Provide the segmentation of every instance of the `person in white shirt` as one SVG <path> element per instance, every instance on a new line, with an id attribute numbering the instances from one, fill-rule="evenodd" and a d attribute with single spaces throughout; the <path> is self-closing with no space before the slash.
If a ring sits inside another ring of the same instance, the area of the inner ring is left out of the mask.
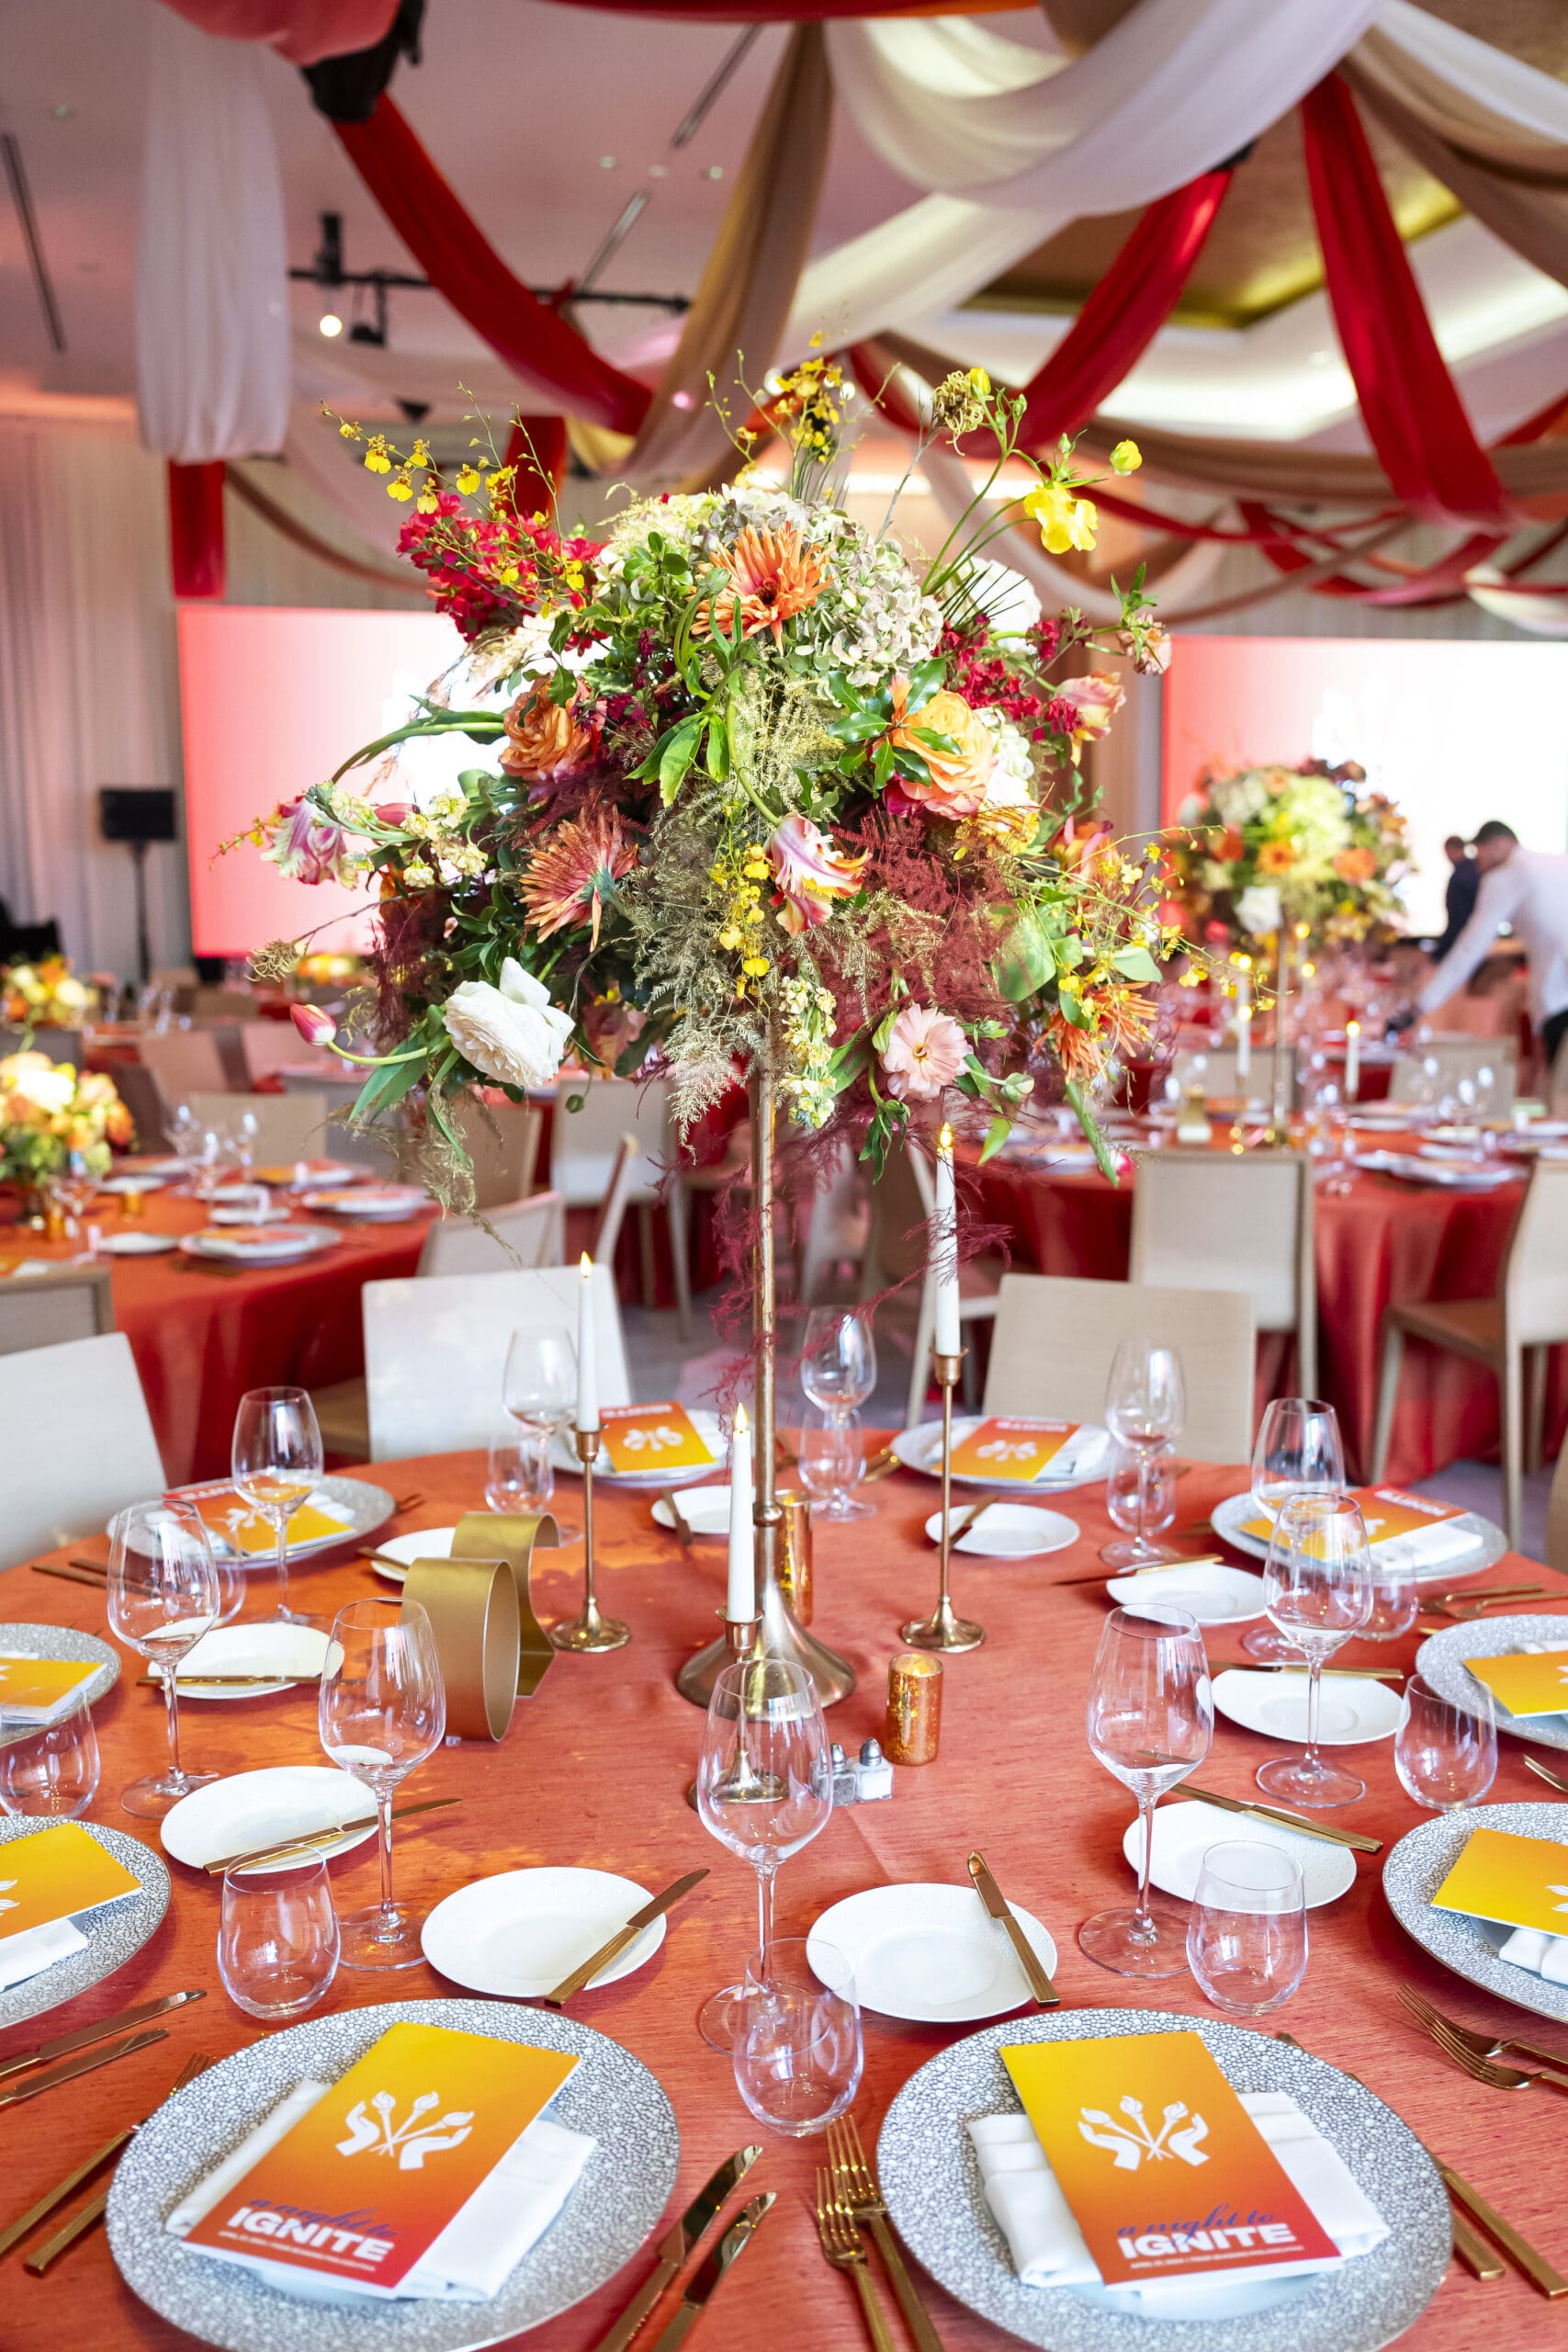
<path id="1" fill-rule="evenodd" d="M 1491 949 L 1501 926 L 1506 922 L 1527 952 L 1531 1016 L 1548 1069 L 1568 1027 L 1568 855 L 1524 849 L 1511 828 L 1500 820 L 1489 820 L 1474 836 L 1475 861 L 1482 876 L 1473 913 L 1416 1001 L 1418 1015 L 1434 1013 L 1463 987 Z"/>

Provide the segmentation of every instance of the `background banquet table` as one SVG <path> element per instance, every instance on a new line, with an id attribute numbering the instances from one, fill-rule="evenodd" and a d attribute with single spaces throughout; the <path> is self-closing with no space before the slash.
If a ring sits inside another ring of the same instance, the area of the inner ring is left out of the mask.
<path id="1" fill-rule="evenodd" d="M 599 1865 L 658 1888 L 689 1868 L 711 1868 L 650 1965 L 573 2007 L 652 2067 L 672 2100 L 682 2133 L 681 2204 L 729 2150 L 754 2136 L 765 2144 L 750 2187 L 779 2191 L 779 2205 L 700 2325 L 711 2352 L 790 2335 L 815 2352 L 863 2352 L 866 2338 L 850 2283 L 821 2262 L 807 2203 L 822 2145 L 760 2132 L 739 2098 L 728 2063 L 699 2041 L 694 2018 L 705 1996 L 736 1974 L 755 1934 L 752 1874 L 706 1837 L 682 1798 L 696 1764 L 702 1718 L 672 1688 L 679 1663 L 712 1634 L 725 1578 L 722 1544 L 700 1544 L 690 1561 L 652 1524 L 648 1502 L 601 1489 L 601 1600 L 634 1625 L 633 1644 L 614 1655 L 558 1657 L 498 1749 L 470 1743 L 443 1750 L 406 1785 L 407 1797 L 457 1796 L 462 1809 L 398 1836 L 399 1893 L 426 1905 L 474 1877 L 533 1863 Z M 1066 1498 L 1083 1538 L 1068 1551 L 1025 1565 L 957 1561 L 956 1600 L 989 1628 L 986 1647 L 947 1661 L 942 1758 L 897 1774 L 893 1802 L 841 1812 L 780 1876 L 779 1932 L 800 1931 L 829 1904 L 864 1886 L 919 1879 L 964 1883 L 966 1853 L 980 1843 L 1006 1892 L 1046 1921 L 1062 1951 L 1056 1978 L 1065 2005 L 1165 2007 L 1199 2020 L 1215 2016 L 1186 1976 L 1145 1993 L 1089 1962 L 1074 1941 L 1079 1920 L 1131 1888 L 1120 1851 L 1131 1800 L 1086 1751 L 1082 1718 L 1089 1664 L 1107 1605 L 1100 1584 L 1064 1588 L 1091 1570 L 1108 1528 L 1098 1485 Z M 1554 2097 L 1514 2098 L 1473 2085 L 1439 2057 L 1396 2000 L 1399 1984 L 1416 1984 L 1463 2021 L 1493 2032 L 1517 2026 L 1568 2058 L 1568 2030 L 1539 2022 L 1448 1975 L 1404 1938 L 1382 1897 L 1379 1860 L 1359 1860 L 1352 1892 L 1312 1918 L 1312 1957 L 1303 1990 L 1275 2018 L 1319 2056 L 1358 2074 L 1556 2262 L 1568 2269 L 1561 2178 L 1562 2110 Z M 230 2006 L 216 1978 L 217 1885 L 176 1864 L 171 1912 L 141 1954 L 69 2009 L 4 2037 L 0 2060 L 32 2040 L 177 1987 L 206 1986 L 209 1998 L 176 2018 L 167 2041 L 9 2116 L 3 2220 L 27 2205 L 113 2130 L 155 2103 L 192 2051 L 223 2054 L 254 2042 L 258 2029 Z M 935 1555 L 919 1532 L 933 1487 L 904 1472 L 877 1486 L 874 1521 L 818 1531 L 816 1629 L 852 1658 L 861 1686 L 829 1719 L 847 1748 L 876 1732 L 899 1618 L 934 1600 Z M 3 2337 L 7 2352 L 51 2352 L 77 2341 L 175 2348 L 188 2340 L 137 2302 L 118 2278 L 101 2231 L 39 2280 L 11 2257 Z M 219 1771 L 320 1759 L 312 1691 L 183 1710 L 186 1761 Z M 1435 2303 L 1403 2340 L 1425 2352 L 1468 2352 L 1480 2327 L 1498 2352 L 1534 2352 L 1546 2336 L 1546 2305 L 1516 2276 L 1484 2287 L 1451 2265 Z M 118 1810 L 117 1791 L 161 1755 L 162 1702 L 127 1673 L 98 1709 L 105 1780 L 92 1817 L 141 1832 Z M 959 2033 L 866 2016 L 866 2077 L 855 2109 L 870 2140 L 902 2082 Z M 390 1467 L 393 1487 L 423 1488 L 425 1501 L 400 1528 L 444 1524 L 479 1500 L 483 1458 L 467 1453 Z M 102 1601 L 85 1588 L 19 1568 L 0 1578 L 0 1614 L 102 1630 Z M 1428 1817 L 1402 1793 L 1387 1742 L 1357 1750 L 1370 1794 L 1337 1819 L 1393 1841 Z M 641 2257 L 586 2303 L 533 2334 L 540 2352 L 588 2352 L 649 2267 Z M 341 1557 L 297 1571 L 296 1605 L 321 1614 L 378 1586 L 363 1561 Z M 328 2005 L 346 2007 L 457 1990 L 423 1965 L 389 1980 L 341 1972 Z M 1222 1720 L 1203 1779 L 1242 1795 L 1269 1744 Z M 948 2352 L 980 2352 L 1010 2340 L 930 2288 L 930 2303 Z M 1242 1474 L 1196 1466 L 1181 1481 L 1183 1528 L 1242 1485 Z M 576 1611 L 580 1546 L 535 1578 L 543 1615 Z M 341 1902 L 370 1899 L 377 1868 L 369 1846 L 333 1865 Z M 1540 1798 L 1516 1743 L 1505 1741 L 1495 1799 Z M 1237 1656 L 1235 1634 L 1209 1634 L 1213 1661 Z M 1506 1556 L 1485 1581 L 1513 1580 L 1522 1564 Z"/>
<path id="2" fill-rule="evenodd" d="M 1487 1193 L 1464 1193 L 1360 1171 L 1346 1194 L 1330 1196 L 1320 1184 L 1315 1194 L 1315 1253 L 1318 1301 L 1318 1390 L 1338 1411 L 1353 1476 L 1371 1476 L 1382 1316 L 1389 1305 L 1489 1296 L 1497 1291 L 1510 1236 L 1525 1191 L 1524 1178 Z M 1128 1278 L 1134 1176 L 1129 1171 L 1114 1186 L 1095 1170 L 1051 1168 L 1019 1157 L 999 1157 L 977 1174 L 976 1199 L 984 1220 L 1010 1227 L 1014 1265 L 1043 1273 L 1121 1281 Z M 1408 1483 L 1458 1460 L 1495 1453 L 1499 1439 L 1498 1394 L 1489 1374 L 1455 1355 L 1411 1344 L 1406 1350 L 1385 1476 Z M 1548 1396 L 1546 1458 L 1554 1458 L 1568 1426 L 1568 1351 L 1555 1349 Z M 1261 1335 L 1258 1373 L 1276 1395 L 1287 1371 L 1287 1342 Z M 1393 1149 L 1410 1148 L 1413 1138 L 1393 1135 L 1377 1138 Z"/>
<path id="3" fill-rule="evenodd" d="M 116 1325 L 129 1339 L 171 1485 L 228 1474 L 236 1406 L 246 1389 L 265 1385 L 323 1386 L 355 1376 L 364 1367 L 359 1292 L 367 1281 L 413 1275 L 430 1221 L 429 1212 L 390 1223 L 333 1219 L 301 1210 L 301 1220 L 329 1227 L 340 1235 L 333 1249 L 296 1265 L 241 1266 L 191 1258 L 176 1250 L 149 1257 L 109 1257 Z M 114 1195 L 103 1195 L 90 1215 L 108 1237 L 126 1230 L 188 1234 L 209 1221 L 202 1204 L 164 1190 L 148 1193 L 145 1216 L 132 1221 L 113 1207 Z M 76 1254 L 80 1243 L 48 1244 L 28 1229 L 0 1229 L 0 1271 L 8 1280 L 28 1279 L 6 1269 L 29 1257 L 62 1262 Z"/>

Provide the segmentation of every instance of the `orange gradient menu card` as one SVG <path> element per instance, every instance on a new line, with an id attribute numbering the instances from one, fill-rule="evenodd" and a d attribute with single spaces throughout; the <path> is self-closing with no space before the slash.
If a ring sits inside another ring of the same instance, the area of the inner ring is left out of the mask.
<path id="1" fill-rule="evenodd" d="M 228 1490 L 194 1497 L 202 1520 L 211 1533 L 245 1556 L 271 1555 L 276 1548 L 276 1532 L 271 1522 L 260 1517 L 236 1490 Z M 331 1509 L 323 1510 L 314 1500 L 303 1503 L 290 1514 L 286 1532 L 290 1548 L 343 1534 L 351 1525 L 350 1514 Z"/>
<path id="2" fill-rule="evenodd" d="M 1381 1487 L 1359 1487 L 1348 1490 L 1348 1498 L 1360 1507 L 1370 1545 L 1376 1545 L 1463 1516 L 1463 1507 L 1440 1503 L 1429 1498 L 1384 1486 Z M 1269 1515 L 1261 1513 L 1245 1522 L 1244 1532 L 1266 1543 L 1271 1537 L 1273 1521 Z"/>
<path id="3" fill-rule="evenodd" d="M 1567 1648 L 1533 1655 L 1520 1654 L 1479 1657 L 1464 1660 L 1470 1673 L 1494 1694 L 1509 1714 L 1517 1717 L 1541 1716 L 1568 1712 L 1568 1652 Z M 4 1685 L 0 1683 L 0 1706 L 5 1702 Z"/>
<path id="4" fill-rule="evenodd" d="M 601 1409 L 603 1438 L 614 1471 L 618 1474 L 657 1474 L 671 1469 L 711 1465 L 716 1458 L 681 1404 L 668 1401 L 634 1406 L 605 1407 Z"/>
<path id="5" fill-rule="evenodd" d="M 990 1418 L 964 1438 L 953 1449 L 953 1468 L 956 1475 L 1009 1482 L 1030 1483 L 1039 1476 L 1081 1426 L 1066 1420 Z"/>
<path id="6" fill-rule="evenodd" d="M 0 1939 L 78 1914 L 138 1891 L 141 1883 L 78 1823 L 63 1823 L 17 1839 L 0 1849 Z"/>
<path id="7" fill-rule="evenodd" d="M 393 2026 L 232 2188 L 187 2234 L 186 2245 L 321 2273 L 373 2291 L 393 2290 L 434 2245 L 517 2139 L 551 2099 L 577 2064 L 576 2056 L 441 2028 L 404 2022 Z"/>
<path id="8" fill-rule="evenodd" d="M 99 1670 L 96 1663 L 6 1656 L 0 1655 L 0 1719 L 12 1714 L 34 1720 L 47 1715 L 72 1699 Z"/>
<path id="9" fill-rule="evenodd" d="M 1473 1830 L 1445 1880 L 1431 1898 L 1433 1907 L 1540 1931 L 1553 1937 L 1568 1936 L 1568 1844 L 1484 1828 Z"/>
<path id="10" fill-rule="evenodd" d="M 1338 2258 L 1337 2247 L 1292 2184 L 1196 2031 L 1174 2031 L 1004 2047 L 1000 2052 L 1050 2165 L 1106 2286 Z"/>

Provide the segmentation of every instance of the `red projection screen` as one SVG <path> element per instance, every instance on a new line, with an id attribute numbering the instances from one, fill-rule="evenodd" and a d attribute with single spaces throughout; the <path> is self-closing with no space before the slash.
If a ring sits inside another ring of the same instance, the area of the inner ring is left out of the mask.
<path id="1" fill-rule="evenodd" d="M 1568 644 L 1438 640 L 1181 636 L 1164 684 L 1163 821 L 1169 824 L 1205 771 L 1322 759 L 1359 761 L 1373 786 L 1389 794 L 1405 812 L 1416 870 L 1403 891 L 1413 931 L 1440 930 L 1447 868 L 1440 844 L 1450 831 L 1470 837 L 1486 818 L 1501 818 L 1531 847 L 1562 852 L 1568 846 Z"/>
<path id="2" fill-rule="evenodd" d="M 299 935 L 343 910 L 355 915 L 321 934 L 323 949 L 355 946 L 364 933 L 366 894 L 288 881 L 247 845 L 218 858 L 216 846 L 333 771 L 353 750 L 411 718 L 410 695 L 425 690 L 461 650 L 453 623 L 434 614 L 184 605 L 177 615 L 184 752 L 186 822 L 194 953 L 206 956 L 240 957 L 274 937 Z"/>

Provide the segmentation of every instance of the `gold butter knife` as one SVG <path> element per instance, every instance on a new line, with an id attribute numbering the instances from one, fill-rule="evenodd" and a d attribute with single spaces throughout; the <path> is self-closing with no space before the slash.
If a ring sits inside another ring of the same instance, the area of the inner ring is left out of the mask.
<path id="1" fill-rule="evenodd" d="M 1452 2198 L 1458 2199 L 1527 2278 L 1550 2301 L 1568 2294 L 1568 2279 L 1564 2279 L 1503 2216 L 1448 2164 L 1435 2157 L 1441 2178 Z"/>
<path id="2" fill-rule="evenodd" d="M 673 1490 L 668 1487 L 660 1491 L 659 1498 L 666 1506 L 671 1515 L 676 1538 L 684 1551 L 691 1551 L 694 1540 L 693 1531 L 682 1510 Z"/>
<path id="3" fill-rule="evenodd" d="M 558 2008 L 582 1990 L 605 1966 L 631 1943 L 641 1931 L 664 1914 L 710 1873 L 705 1867 L 678 1879 L 633 1915 L 626 1924 L 543 1997 L 547 2006 Z"/>
<path id="4" fill-rule="evenodd" d="M 1261 1672 L 1302 1675 L 1310 1671 L 1304 1661 L 1299 1664 L 1292 1661 L 1261 1661 L 1245 1657 L 1236 1661 L 1211 1661 L 1211 1674 L 1224 1671 Z M 1328 1669 L 1324 1678 L 1325 1681 L 1337 1679 L 1373 1679 L 1388 1681 L 1404 1682 L 1408 1670 L 1393 1668 L 1342 1667 Z"/>
<path id="5" fill-rule="evenodd" d="M 1188 1781 L 1182 1784 L 1185 1794 L 1225 1811 L 1271 1822 L 1334 1844 L 1342 1845 L 1362 1853 L 1376 1854 L 1382 1850 L 1382 1841 L 1364 1834 L 1332 1826 L 1284 1809 L 1240 1800 L 1199 1786 Z"/>
<path id="6" fill-rule="evenodd" d="M 968 1857 L 968 1867 L 973 1883 L 988 1914 L 1003 1925 L 1038 2007 L 1059 2006 L 1059 1996 L 1051 1979 L 1010 1908 L 982 1854 L 973 1850 Z"/>
<path id="7" fill-rule="evenodd" d="M 310 1850 L 362 1829 L 374 1829 L 374 1815 L 335 1826 L 329 1826 L 261 1849 L 219 1857 L 203 1867 L 209 1874 L 219 1875 L 231 1869 L 269 1861 L 299 1851 Z M 401 1821 L 436 1810 L 446 1809 L 461 1802 L 457 1799 L 448 1798 L 393 1808 L 392 1821 Z"/>
<path id="8" fill-rule="evenodd" d="M 0 2107 L 18 2103 L 90 2072 L 113 2064 L 167 2037 L 165 2029 L 159 2027 L 129 2035 L 106 2049 L 60 2063 L 0 2092 Z"/>
<path id="9" fill-rule="evenodd" d="M 195 1691 L 207 1687 L 276 1690 L 285 1685 L 319 1682 L 320 1675 L 281 1671 L 273 1675 L 246 1675 L 214 1673 L 175 1674 L 177 1691 Z M 164 1687 L 164 1677 L 148 1674 L 137 1678 L 137 1687 Z"/>
<path id="10" fill-rule="evenodd" d="M 763 2151 L 754 2143 L 740 2149 L 720 2165 L 660 2243 L 659 2259 L 652 2273 L 596 2346 L 592 2352 L 624 2352 L 649 2313 L 716 2217 L 732 2190 L 747 2174 Z"/>
<path id="11" fill-rule="evenodd" d="M 0 2230 L 0 2257 L 8 2252 L 33 2228 L 69 2198 L 92 2174 L 127 2145 L 148 2117 L 144 2116 L 114 2134 L 17 2218 Z M 84 2229 L 102 2206 L 96 2199 L 28 2262 L 40 2269 Z M 199 2052 L 186 2062 L 167 2096 L 171 2097 L 215 2061 Z"/>
<path id="12" fill-rule="evenodd" d="M 0 2064 L 0 2078 L 55 2061 L 77 2050 L 143 2024 L 172 2010 L 205 1997 L 204 1988 L 176 1992 L 124 2010 L 92 2025 L 85 2026 L 46 2041 Z"/>
<path id="13" fill-rule="evenodd" d="M 775 2200 L 775 2193 L 766 2193 L 750 2199 L 715 2248 L 688 2281 L 680 2305 L 656 2342 L 652 2352 L 674 2352 L 710 2301 L 731 2264 L 742 2253 Z"/>

